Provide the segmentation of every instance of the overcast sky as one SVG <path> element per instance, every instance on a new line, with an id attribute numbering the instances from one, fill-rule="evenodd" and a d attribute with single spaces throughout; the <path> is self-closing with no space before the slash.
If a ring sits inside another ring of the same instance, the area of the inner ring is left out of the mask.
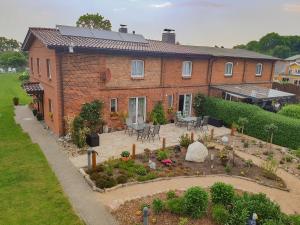
<path id="1" fill-rule="evenodd" d="M 4 36 L 23 41 L 27 31 L 28 27 L 55 27 L 56 24 L 71 25 L 75 25 L 76 21 L 80 15 L 87 13 L 93 13 L 98 12 L 110 20 L 113 26 L 113 30 L 117 30 L 120 23 L 127 24 L 130 32 L 134 30 L 138 33 L 142 34 L 147 38 L 161 40 L 161 33 L 164 28 L 172 28 L 176 30 L 177 40 L 182 44 L 187 44 L 213 46 L 216 45 L 227 47 L 231 47 L 237 44 L 246 43 L 251 40 L 257 39 L 269 32 L 277 32 L 283 35 L 300 35 L 300 0 L 0 0 L 0 36 Z"/>

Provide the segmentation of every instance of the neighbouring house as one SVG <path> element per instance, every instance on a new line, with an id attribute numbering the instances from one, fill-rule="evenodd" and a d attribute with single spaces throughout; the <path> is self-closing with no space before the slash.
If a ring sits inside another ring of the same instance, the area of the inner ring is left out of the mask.
<path id="1" fill-rule="evenodd" d="M 145 39 L 142 35 L 127 32 L 127 28 L 123 26 L 118 32 L 66 26 L 58 26 L 54 28 L 30 28 L 23 43 L 22 49 L 29 52 L 30 82 L 24 85 L 25 90 L 36 99 L 39 112 L 43 113 L 45 122 L 57 135 L 64 135 L 64 117 L 78 114 L 83 103 L 98 99 L 104 101 L 104 118 L 110 128 L 117 126 L 114 117 L 115 112 L 126 114 L 135 123 L 139 116 L 146 120 L 147 115 L 158 101 L 162 102 L 165 110 L 172 108 L 176 111 L 184 111 L 188 114 L 193 114 L 192 109 L 193 96 L 199 92 L 208 95 L 220 96 L 230 99 L 236 98 L 240 100 L 263 101 L 279 98 L 289 98 L 290 94 L 270 89 L 272 84 L 274 68 L 277 58 L 245 50 L 181 45 L 175 44 L 175 34 L 173 30 L 165 30 L 160 41 Z"/>
<path id="2" fill-rule="evenodd" d="M 295 85 L 300 86 L 300 55 L 296 55 L 283 60 L 285 61 L 280 61 L 276 63 L 276 68 L 278 68 L 277 72 L 276 72 L 274 77 L 274 81 L 281 82 L 290 83 Z"/>

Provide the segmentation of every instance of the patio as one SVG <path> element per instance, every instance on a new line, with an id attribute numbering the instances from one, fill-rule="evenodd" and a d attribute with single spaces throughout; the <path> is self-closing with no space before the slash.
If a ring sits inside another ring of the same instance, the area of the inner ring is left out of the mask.
<path id="1" fill-rule="evenodd" d="M 194 138 L 197 139 L 199 135 L 205 134 L 198 129 L 194 130 L 189 130 L 185 127 L 178 127 L 173 124 L 162 125 L 160 131 L 160 141 L 157 136 L 154 141 L 137 141 L 137 136 L 135 135 L 130 136 L 122 131 L 115 132 L 111 133 L 106 133 L 100 134 L 100 146 L 94 148 L 98 154 L 97 159 L 97 163 L 103 162 L 112 157 L 116 158 L 120 157 L 121 152 L 126 150 L 130 152 L 132 151 L 132 145 L 136 143 L 136 154 L 141 153 L 147 148 L 151 150 L 155 150 L 161 148 L 163 138 L 166 138 L 166 147 L 173 146 L 178 144 L 179 137 L 183 134 L 194 132 Z M 87 155 L 81 155 L 79 156 L 69 158 L 73 164 L 77 167 L 83 167 L 87 166 Z M 224 127 L 217 128 L 209 125 L 208 128 L 207 134 L 210 134 L 212 128 L 214 131 L 214 136 L 221 136 L 230 134 L 230 130 Z"/>

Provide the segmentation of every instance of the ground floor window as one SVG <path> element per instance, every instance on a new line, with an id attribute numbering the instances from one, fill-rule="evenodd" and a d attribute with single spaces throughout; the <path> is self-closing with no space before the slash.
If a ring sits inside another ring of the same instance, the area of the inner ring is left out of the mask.
<path id="1" fill-rule="evenodd" d="M 128 116 L 130 120 L 134 123 L 138 123 L 138 121 L 145 121 L 146 117 L 146 97 L 131 97 L 133 98 L 129 98 L 128 111 Z"/>
<path id="2" fill-rule="evenodd" d="M 188 116 L 192 115 L 191 114 L 192 104 L 192 94 L 182 94 L 184 95 L 179 95 L 179 98 L 178 111 L 180 111 L 184 114 Z"/>
<path id="3" fill-rule="evenodd" d="M 168 104 L 168 108 L 172 108 L 173 106 L 173 95 L 168 95 L 167 98 Z"/>
<path id="4" fill-rule="evenodd" d="M 52 103 L 52 100 L 50 99 L 48 99 L 48 110 L 51 114 L 53 109 Z"/>
<path id="5" fill-rule="evenodd" d="M 117 112 L 117 98 L 112 98 L 110 102 L 110 112 Z"/>

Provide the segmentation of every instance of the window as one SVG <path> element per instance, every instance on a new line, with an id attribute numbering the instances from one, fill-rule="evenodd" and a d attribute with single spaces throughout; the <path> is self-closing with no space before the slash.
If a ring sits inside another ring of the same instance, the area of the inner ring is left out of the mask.
<path id="1" fill-rule="evenodd" d="M 190 77 L 192 74 L 192 62 L 190 61 L 184 61 L 182 67 L 182 76 L 185 77 Z"/>
<path id="2" fill-rule="evenodd" d="M 50 99 L 48 99 L 48 102 L 49 112 L 53 113 L 52 112 L 53 109 L 52 104 L 52 100 Z"/>
<path id="3" fill-rule="evenodd" d="M 52 78 L 51 73 L 51 66 L 50 59 L 47 59 L 46 61 L 47 71 L 47 75 L 48 79 L 51 79 Z"/>
<path id="4" fill-rule="evenodd" d="M 38 57 L 37 60 L 37 74 L 40 75 L 40 62 Z"/>
<path id="5" fill-rule="evenodd" d="M 110 111 L 113 112 L 117 112 L 117 98 L 112 98 L 110 102 Z"/>
<path id="6" fill-rule="evenodd" d="M 225 65 L 225 76 L 232 76 L 233 72 L 233 63 L 231 62 L 227 62 Z"/>
<path id="7" fill-rule="evenodd" d="M 259 62 L 256 66 L 256 76 L 261 76 L 262 74 L 263 65 L 260 63 Z"/>
<path id="8" fill-rule="evenodd" d="M 168 104 L 168 108 L 174 107 L 173 106 L 173 95 L 169 95 L 167 96 Z"/>
<path id="9" fill-rule="evenodd" d="M 33 75 L 33 58 L 31 56 L 30 61 L 30 66 L 31 72 Z"/>
<path id="10" fill-rule="evenodd" d="M 135 78 L 138 77 L 144 77 L 144 61 L 140 60 L 132 60 L 131 69 L 131 77 Z"/>

